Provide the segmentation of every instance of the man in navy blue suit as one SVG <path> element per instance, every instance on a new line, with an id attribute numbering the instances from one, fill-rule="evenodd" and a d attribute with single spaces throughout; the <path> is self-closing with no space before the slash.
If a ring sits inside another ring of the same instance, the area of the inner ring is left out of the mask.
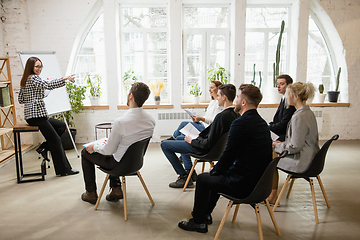
<path id="1" fill-rule="evenodd" d="M 183 221 L 179 222 L 178 226 L 187 231 L 195 231 L 205 233 L 208 231 L 208 225 L 212 223 L 212 219 L 211 214 L 220 196 L 218 192 L 224 193 L 239 198 L 245 198 L 251 193 L 268 165 L 272 159 L 272 142 L 268 125 L 265 120 L 261 118 L 257 111 L 257 107 L 262 99 L 262 95 L 259 88 L 250 84 L 242 84 L 239 89 L 235 106 L 235 110 L 240 113 L 241 117 L 237 118 L 230 126 L 226 147 L 215 166 L 209 173 L 205 173 L 198 175 L 195 193 L 195 197 L 192 215 L 194 217 L 187 221 Z"/>

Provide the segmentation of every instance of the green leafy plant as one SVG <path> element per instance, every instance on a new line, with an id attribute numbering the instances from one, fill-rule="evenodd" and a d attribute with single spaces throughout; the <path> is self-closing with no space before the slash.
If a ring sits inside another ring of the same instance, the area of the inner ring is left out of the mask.
<path id="1" fill-rule="evenodd" d="M 208 79 L 209 83 L 210 83 L 215 80 L 219 80 L 220 81 L 224 84 L 226 84 L 229 82 L 230 76 L 230 72 L 224 68 L 222 67 L 217 63 L 216 63 L 214 67 L 209 69 L 208 70 Z"/>
<path id="2" fill-rule="evenodd" d="M 85 86 L 80 86 L 69 81 L 67 81 L 66 84 L 66 89 L 69 96 L 70 103 L 71 107 L 71 110 L 69 111 L 64 112 L 64 115 L 67 122 L 70 127 L 75 127 L 75 125 L 73 121 L 74 116 L 72 115 L 79 113 L 84 110 L 84 106 L 83 102 L 85 98 L 85 94 L 87 87 Z M 54 115 L 53 118 L 61 120 L 63 120 L 62 116 L 63 115 L 59 114 L 58 115 Z"/>
<path id="3" fill-rule="evenodd" d="M 84 79 L 87 84 L 87 88 L 88 87 L 90 92 L 90 96 L 94 97 L 95 98 L 99 98 L 101 95 L 101 83 L 102 79 L 100 75 L 98 74 L 89 74 L 87 75 L 86 75 L 85 79 Z"/>
<path id="4" fill-rule="evenodd" d="M 190 91 L 190 94 L 196 96 L 194 97 L 198 97 L 202 95 L 201 89 L 200 88 L 197 83 L 194 85 L 193 85 Z"/>
<path id="5" fill-rule="evenodd" d="M 276 61 L 277 62 L 273 63 L 273 86 L 276 87 L 277 85 L 277 81 L 276 77 L 280 75 L 279 72 L 280 55 L 281 43 L 282 37 L 284 30 L 285 24 L 284 19 L 281 24 L 281 28 L 280 30 L 278 42 L 276 52 Z"/>
<path id="6" fill-rule="evenodd" d="M 321 94 L 323 94 L 324 90 L 324 85 L 323 84 L 319 84 L 319 88 L 318 86 L 319 92 Z"/>
<path id="7" fill-rule="evenodd" d="M 338 91 L 339 87 L 340 77 L 341 71 L 341 67 L 339 67 L 336 80 L 336 87 L 335 91 Z"/>
<path id="8" fill-rule="evenodd" d="M 126 89 L 127 92 L 130 88 L 131 88 L 132 84 L 137 82 L 139 79 L 135 74 L 133 70 L 130 69 L 124 73 L 123 78 L 123 83 Z"/>

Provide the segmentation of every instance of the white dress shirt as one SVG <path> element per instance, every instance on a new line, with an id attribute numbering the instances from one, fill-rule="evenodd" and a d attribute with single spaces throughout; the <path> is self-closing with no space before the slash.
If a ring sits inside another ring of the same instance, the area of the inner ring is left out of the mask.
<path id="1" fill-rule="evenodd" d="M 106 145 L 94 145 L 94 151 L 99 153 L 103 155 L 113 155 L 114 159 L 119 162 L 123 156 L 130 145 L 138 141 L 148 138 L 152 136 L 155 125 L 155 120 L 147 113 L 141 108 L 129 108 L 124 115 L 116 119 L 113 123 L 111 132 L 108 141 Z"/>
<path id="2" fill-rule="evenodd" d="M 223 109 L 223 107 L 220 107 L 217 100 L 211 100 L 209 104 L 206 112 L 204 116 L 205 120 L 205 123 L 210 124 L 212 123 L 216 115 L 222 111 Z"/>

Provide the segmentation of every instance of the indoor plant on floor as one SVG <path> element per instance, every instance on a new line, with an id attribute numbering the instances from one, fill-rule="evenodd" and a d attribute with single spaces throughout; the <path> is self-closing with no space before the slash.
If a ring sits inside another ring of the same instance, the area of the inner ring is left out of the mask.
<path id="1" fill-rule="evenodd" d="M 100 75 L 98 74 L 90 74 L 86 75 L 85 79 L 84 79 L 87 84 L 88 89 L 89 87 L 90 97 L 90 101 L 92 106 L 96 106 L 99 105 L 99 99 L 101 95 L 101 83 L 102 79 Z"/>
<path id="2" fill-rule="evenodd" d="M 71 82 L 67 81 L 66 85 L 66 89 L 68 94 L 71 107 L 71 110 L 69 111 L 64 112 L 64 116 L 69 127 L 75 127 L 75 125 L 73 121 L 74 116 L 72 115 L 80 113 L 83 109 L 84 111 L 84 106 L 83 102 L 85 98 L 85 94 L 87 87 L 85 86 L 81 86 Z M 61 138 L 63 146 L 65 150 L 73 149 L 74 148 L 71 140 L 67 130 L 62 134 Z M 70 130 L 72 136 L 75 142 L 76 129 L 72 128 Z M 51 117 L 64 121 L 62 114 L 57 115 Z"/>

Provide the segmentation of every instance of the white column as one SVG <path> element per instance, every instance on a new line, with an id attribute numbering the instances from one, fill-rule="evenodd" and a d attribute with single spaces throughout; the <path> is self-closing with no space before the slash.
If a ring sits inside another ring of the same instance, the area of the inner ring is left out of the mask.
<path id="1" fill-rule="evenodd" d="M 168 85 L 169 83 L 168 89 L 171 89 L 170 102 L 174 107 L 174 111 L 181 108 L 182 97 L 181 93 L 182 85 L 182 63 L 181 59 L 182 55 L 182 26 L 181 22 L 182 16 L 182 2 L 175 0 L 168 0 L 168 25 L 169 23 L 168 30 L 169 28 L 168 36 L 169 40 L 168 41 L 169 46 L 168 47 L 169 50 L 168 55 L 168 61 L 169 65 L 168 68 Z"/>
<path id="2" fill-rule="evenodd" d="M 104 31 L 105 43 L 106 68 L 106 74 L 108 93 L 108 102 L 110 111 L 114 111 L 117 110 L 119 89 L 118 79 L 121 77 L 119 68 L 120 64 L 119 37 L 119 30 L 118 23 L 119 25 L 119 20 L 118 16 L 119 6 L 116 1 L 110 0 L 103 0 Z"/>
<path id="3" fill-rule="evenodd" d="M 246 0 L 234 0 L 231 4 L 231 43 L 230 56 L 231 74 L 231 78 L 234 82 L 234 85 L 238 88 L 242 82 L 244 84 L 245 70 L 245 43 L 246 21 Z"/>
<path id="4" fill-rule="evenodd" d="M 308 39 L 308 31 L 310 8 L 310 0 L 298 0 L 291 6 L 291 21 L 290 38 L 290 42 L 291 46 L 297 46 L 290 49 L 290 67 L 289 73 L 295 81 L 306 82 L 307 66 L 307 61 Z"/>

